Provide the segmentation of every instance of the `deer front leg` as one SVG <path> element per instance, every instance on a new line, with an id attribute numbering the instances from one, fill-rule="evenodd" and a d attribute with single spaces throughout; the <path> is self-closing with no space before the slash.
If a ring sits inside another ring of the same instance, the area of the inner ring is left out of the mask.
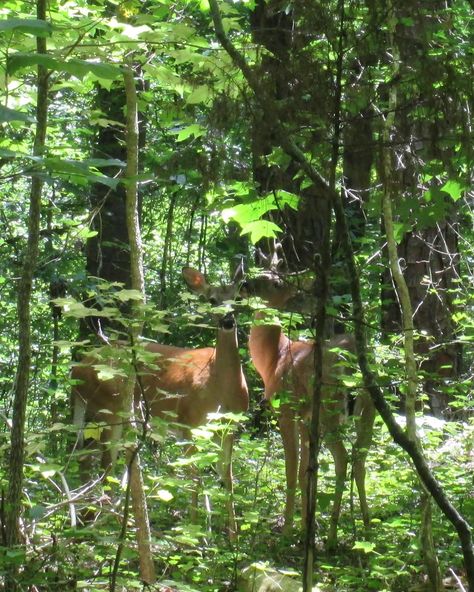
<path id="1" fill-rule="evenodd" d="M 337 532 L 338 524 L 341 508 L 343 492 L 345 487 L 346 476 L 348 460 L 348 456 L 347 451 L 342 441 L 336 433 L 328 435 L 332 439 L 326 443 L 333 457 L 335 466 L 335 487 L 333 507 L 331 512 L 330 525 L 326 546 L 328 550 L 334 549 L 337 544 Z"/>
<path id="2" fill-rule="evenodd" d="M 307 514 L 307 496 L 308 478 L 309 456 L 309 433 L 307 424 L 302 420 L 299 421 L 300 443 L 300 451 L 299 474 L 299 481 L 301 493 L 302 505 L 302 522 L 303 528 L 306 528 Z"/>
<path id="3" fill-rule="evenodd" d="M 297 423 L 294 410 L 288 405 L 283 405 L 280 411 L 279 422 L 279 426 L 283 444 L 285 459 L 286 483 L 286 503 L 285 508 L 283 533 L 289 533 L 293 526 L 295 507 L 295 499 L 297 483 L 298 465 L 298 444 Z"/>
<path id="4" fill-rule="evenodd" d="M 368 393 L 364 391 L 359 396 L 356 402 L 354 413 L 356 417 L 356 438 L 353 449 L 353 469 L 354 479 L 357 487 L 362 517 L 364 525 L 367 529 L 370 524 L 369 508 L 367 502 L 365 482 L 366 472 L 365 466 L 368 452 L 372 444 L 373 430 L 373 426 L 375 418 L 375 409 L 371 399 Z"/>
<path id="5" fill-rule="evenodd" d="M 237 536 L 237 527 L 234 507 L 233 490 L 232 456 L 234 437 L 232 431 L 229 431 L 222 436 L 220 458 L 218 464 L 218 471 L 227 492 L 227 506 L 229 539 L 232 541 L 236 540 Z"/>
<path id="6" fill-rule="evenodd" d="M 190 520 L 192 524 L 198 524 L 198 512 L 199 492 L 200 480 L 198 471 L 194 462 L 189 462 L 186 468 L 186 472 L 187 476 L 191 482 L 191 504 L 189 514 Z M 190 460 L 196 453 L 196 447 L 191 443 L 185 447 L 185 456 Z M 184 438 L 191 441 L 191 436 L 187 431 L 183 430 Z"/>
<path id="7" fill-rule="evenodd" d="M 123 418 L 112 414 L 108 419 L 108 423 L 103 425 L 100 438 L 102 448 L 101 465 L 103 473 L 104 480 L 110 472 L 117 459 L 119 444 L 122 439 L 123 431 Z"/>

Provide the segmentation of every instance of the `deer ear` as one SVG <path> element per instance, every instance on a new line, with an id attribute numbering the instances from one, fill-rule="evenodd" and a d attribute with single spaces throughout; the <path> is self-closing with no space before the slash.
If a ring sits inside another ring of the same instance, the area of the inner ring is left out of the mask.
<path id="1" fill-rule="evenodd" d="M 182 273 L 183 277 L 190 290 L 201 294 L 206 292 L 208 285 L 206 281 L 205 276 L 199 271 L 193 268 L 189 267 L 182 267 Z"/>

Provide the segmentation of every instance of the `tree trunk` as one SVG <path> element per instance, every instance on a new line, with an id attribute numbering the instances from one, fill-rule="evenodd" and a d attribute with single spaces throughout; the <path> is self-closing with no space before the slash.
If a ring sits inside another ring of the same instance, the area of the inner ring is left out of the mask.
<path id="1" fill-rule="evenodd" d="M 428 398 L 427 407 L 436 418 L 449 416 L 449 397 L 443 390 L 443 381 L 455 379 L 459 371 L 461 350 L 455 339 L 455 326 L 453 321 L 455 293 L 459 276 L 459 252 L 457 242 L 456 206 L 446 201 L 443 205 L 444 216 L 437 214 L 437 220 L 430 220 L 429 209 L 433 215 L 438 207 L 435 195 L 432 202 L 426 203 L 421 198 L 424 191 L 423 185 L 435 193 L 438 188 L 435 174 L 430 184 L 423 181 L 422 175 L 430 171 L 430 163 L 436 161 L 443 162 L 443 171 L 450 174 L 452 170 L 451 158 L 455 147 L 445 147 L 446 138 L 456 136 L 456 110 L 451 99 L 449 105 L 443 105 L 443 100 L 437 94 L 436 80 L 446 80 L 444 57 L 430 55 L 433 20 L 445 19 L 442 13 L 445 5 L 438 0 L 431 0 L 414 10 L 411 2 L 399 2 L 396 9 L 398 21 L 394 36 L 400 52 L 399 108 L 396 115 L 392 140 L 397 156 L 397 167 L 392 180 L 397 197 L 396 208 L 406 213 L 399 220 L 410 228 L 398 243 L 398 259 L 403 262 L 405 280 L 409 290 L 415 328 L 418 334 L 415 344 L 415 351 L 422 359 L 420 366 L 423 373 L 424 391 Z M 399 332 L 401 324 L 399 307 L 386 269 L 382 279 L 382 330 L 387 334 Z M 413 59 L 423 63 L 422 78 L 414 85 L 405 83 L 413 78 Z M 411 218 L 404 207 L 405 202 L 419 195 L 416 217 Z M 416 113 L 420 106 L 427 112 L 427 117 L 421 117 Z M 406 17 L 414 22 L 409 28 L 401 24 Z M 449 23 L 443 22 L 439 25 L 444 35 Z M 453 89 L 453 100 L 457 92 Z"/>
<path id="2" fill-rule="evenodd" d="M 415 352 L 415 341 L 413 317 L 413 312 L 408 287 L 401 269 L 396 245 L 392 207 L 392 185 L 393 173 L 391 140 L 397 106 L 397 85 L 392 85 L 389 92 L 387 115 L 382 135 L 383 142 L 382 153 L 382 160 L 384 184 L 383 190 L 382 207 L 390 269 L 400 308 L 404 346 L 406 382 L 405 387 L 406 432 L 409 438 L 421 452 L 421 445 L 418 438 L 416 424 L 416 407 L 418 384 L 418 379 Z M 423 556 L 426 570 L 433 592 L 439 592 L 442 586 L 439 565 L 434 546 L 431 518 L 432 514 L 430 497 L 420 481 L 420 495 L 422 516 L 421 537 Z M 399 49 L 394 42 L 394 17 L 393 6 L 389 3 L 389 36 L 393 62 L 392 67 L 392 79 L 397 79 L 399 72 L 400 58 Z"/>
<path id="3" fill-rule="evenodd" d="M 32 176 L 29 204 L 28 227 L 28 237 L 18 289 L 17 304 L 19 327 L 19 346 L 18 363 L 15 384 L 11 438 L 11 444 L 8 471 L 8 489 L 6 499 L 6 541 L 8 546 L 12 547 L 22 542 L 20 527 L 21 506 L 23 497 L 23 468 L 25 452 L 24 441 L 27 403 L 31 362 L 31 322 L 30 303 L 33 278 L 38 259 L 41 201 L 43 182 L 41 174 Z M 36 125 L 33 152 L 34 156 L 41 157 L 44 152 L 47 127 L 48 87 L 48 73 L 44 67 L 38 65 L 37 86 Z M 37 19 L 46 21 L 46 0 L 37 0 Z M 37 37 L 37 53 L 42 54 L 46 53 L 46 38 Z"/>
<path id="4" fill-rule="evenodd" d="M 132 361 L 127 379 L 124 383 L 124 408 L 129 414 L 129 420 L 125 423 L 124 437 L 132 440 L 127 447 L 128 491 L 130 495 L 134 516 L 140 566 L 140 579 L 148 585 L 153 584 L 156 579 L 151 546 L 151 534 L 139 454 L 140 444 L 137 440 L 136 432 L 138 424 L 135 417 L 135 390 L 137 382 L 137 371 L 136 356 L 133 348 L 137 346 L 143 324 L 140 320 L 142 313 L 141 308 L 145 302 L 141 238 L 138 211 L 138 197 L 137 186 L 138 164 L 138 112 L 135 82 L 132 69 L 126 67 L 124 75 L 127 109 L 126 145 L 127 149 L 127 164 L 125 177 L 126 195 L 126 217 L 128 237 L 130 248 L 130 266 L 131 288 L 140 294 L 142 298 L 133 300 L 132 309 L 132 323 L 130 327 L 130 345 L 132 349 Z M 124 515 L 121 542 L 117 554 L 114 573 L 116 574 L 127 528 L 128 508 L 126 504 Z M 147 417 L 145 419 L 142 436 L 144 437 Z"/>

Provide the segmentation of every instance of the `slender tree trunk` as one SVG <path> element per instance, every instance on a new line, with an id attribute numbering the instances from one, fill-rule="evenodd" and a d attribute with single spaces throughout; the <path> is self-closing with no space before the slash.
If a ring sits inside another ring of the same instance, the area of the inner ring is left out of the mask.
<path id="1" fill-rule="evenodd" d="M 150 586 L 156 579 L 151 546 L 151 535 L 139 453 L 140 445 L 137 441 L 134 398 L 137 381 L 137 373 L 136 358 L 133 349 L 137 344 L 142 327 L 141 317 L 142 313 L 141 308 L 145 301 L 141 237 L 139 224 L 137 183 L 138 167 L 138 113 L 136 91 L 133 70 L 126 67 L 124 74 L 127 107 L 126 126 L 127 164 L 125 173 L 126 193 L 126 215 L 128 235 L 130 247 L 130 264 L 131 288 L 141 295 L 140 299 L 134 299 L 132 309 L 132 323 L 130 329 L 130 343 L 132 350 L 132 361 L 128 377 L 124 384 L 125 408 L 130 418 L 126 425 L 125 436 L 133 439 L 127 447 L 127 462 L 128 484 L 121 540 L 116 558 L 114 573 L 116 575 L 126 533 L 128 510 L 128 500 L 130 496 L 135 522 L 136 536 L 138 548 L 141 580 Z"/>
<path id="2" fill-rule="evenodd" d="M 303 580 L 303 592 L 311 592 L 313 588 L 313 582 L 315 547 L 317 478 L 318 460 L 320 437 L 320 427 L 319 423 L 323 384 L 323 354 L 326 332 L 326 322 L 327 316 L 326 309 L 329 293 L 329 283 L 331 264 L 330 246 L 331 242 L 331 197 L 336 191 L 336 174 L 339 157 L 339 145 L 341 137 L 341 106 L 344 32 L 345 25 L 344 14 L 344 0 L 339 0 L 338 6 L 339 12 L 339 35 L 338 56 L 335 83 L 336 90 L 334 108 L 334 131 L 329 188 L 325 195 L 327 202 L 323 223 L 326 230 L 321 252 L 315 254 L 315 274 L 314 291 L 316 299 L 316 334 L 314 358 L 314 369 L 315 379 L 313 391 L 312 411 L 309 436 L 308 488 L 307 493 L 307 518 L 305 544 L 305 554 Z M 337 540 L 331 540 L 328 536 L 328 549 L 334 548 Z"/>
<path id="3" fill-rule="evenodd" d="M 160 299 L 159 306 L 162 310 L 167 307 L 166 296 L 166 285 L 167 275 L 169 275 L 171 270 L 168 268 L 171 266 L 172 254 L 173 224 L 175 207 L 177 200 L 179 190 L 179 186 L 176 185 L 170 199 L 169 207 L 167 217 L 166 232 L 164 241 L 162 263 L 159 275 L 160 279 Z"/>
<path id="4" fill-rule="evenodd" d="M 33 175 L 31 182 L 28 223 L 28 237 L 21 275 L 18 287 L 17 305 L 19 325 L 19 352 L 15 386 L 8 475 L 9 484 L 6 499 L 6 533 L 7 545 L 11 547 L 21 543 L 20 518 L 21 512 L 23 480 L 23 468 L 25 452 L 24 441 L 27 403 L 31 362 L 31 318 L 30 303 L 33 279 L 38 257 L 41 202 L 43 183 L 41 175 Z M 33 152 L 34 156 L 41 156 L 44 152 L 47 127 L 48 85 L 48 73 L 44 67 L 38 65 L 37 82 L 37 97 L 35 138 Z M 46 21 L 46 0 L 37 0 L 37 19 Z M 46 38 L 37 37 L 37 53 L 42 54 L 46 53 Z"/>

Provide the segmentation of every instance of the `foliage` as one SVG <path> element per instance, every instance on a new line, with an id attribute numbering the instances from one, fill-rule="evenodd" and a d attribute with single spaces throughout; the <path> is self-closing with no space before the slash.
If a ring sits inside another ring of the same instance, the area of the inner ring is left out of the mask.
<path id="1" fill-rule="evenodd" d="M 107 589 L 124 499 L 118 471 L 105 485 L 81 491 L 68 405 L 70 359 L 89 345 L 78 335 L 77 320 L 90 316 L 118 320 L 118 332 L 125 332 L 132 322 L 121 305 L 135 295 L 123 287 L 86 276 L 85 258 L 92 217 L 89 193 L 99 183 L 114 195 L 124 163 L 105 154 L 94 158 L 98 129 L 121 129 L 96 108 L 97 89 L 118 89 L 123 63 L 134 63 L 144 84 L 139 98 L 146 134 L 139 177 L 148 304 L 143 309 L 146 337 L 189 348 L 213 344 L 214 327 L 205 305 L 184 294 L 179 271 L 184 264 L 200 265 L 214 282 L 226 281 L 242 254 L 250 264 L 263 245 L 285 240 L 289 222 L 301 212 L 314 187 L 274 144 L 260 158 L 281 183 L 262 188 L 256 178 L 255 141 L 271 144 L 270 115 L 252 101 L 242 75 L 216 43 L 206 3 L 186 1 L 117 2 L 74 0 L 49 2 L 49 22 L 36 21 L 31 2 L 5 0 L 0 7 L 0 212 L 3 231 L 0 241 L 0 332 L 1 454 L 7 454 L 17 353 L 16 283 L 27 236 L 26 197 L 32 175 L 44 179 L 40 263 L 36 273 L 32 303 L 33 366 L 28 406 L 24 528 L 27 549 L 1 549 L 0 572 L 12 561 L 20 565 L 23 589 L 55 589 L 73 584 L 88 590 Z M 401 16 L 397 26 L 403 38 L 418 41 L 417 51 L 399 80 L 393 82 L 385 55 L 385 12 L 369 3 L 347 4 L 343 74 L 342 125 L 347 130 L 359 114 L 369 108 L 378 150 L 389 84 L 399 84 L 408 127 L 433 140 L 434 154 L 423 144 L 412 162 L 414 186 L 398 185 L 395 231 L 400 245 L 409 232 L 420 232 L 447 223 L 455 232 L 458 251 L 448 263 L 457 274 L 446 290 L 453 308 L 450 314 L 461 362 L 458 376 L 426 371 L 448 397 L 455 417 L 463 421 L 420 425 L 423 445 L 440 481 L 468 519 L 474 519 L 472 393 L 474 321 L 473 266 L 472 154 L 469 116 L 470 84 L 469 5 L 457 0 L 437 11 L 422 35 L 418 27 L 427 8 L 417 2 Z M 202 506 L 198 526 L 188 521 L 190 480 L 185 476 L 184 442 L 155 425 L 143 446 L 156 563 L 163 582 L 183 590 L 214 591 L 232 589 L 241 568 L 260 559 L 279 567 L 301 570 L 301 543 L 297 533 L 287 539 L 279 533 L 284 496 L 284 462 L 275 419 L 261 417 L 258 401 L 262 389 L 245 347 L 251 313 L 243 306 L 239 311 L 239 336 L 244 369 L 252 391 L 251 412 L 238 426 L 239 437 L 235 455 L 235 499 L 240 525 L 239 543 L 231 545 L 224 533 L 225 495 L 214 472 L 215 449 L 210 438 L 214 423 L 196 433 L 202 492 L 210 499 L 210 513 Z M 320 458 L 317 574 L 322 590 L 406 590 L 422 579 L 418 531 L 419 513 L 414 474 L 380 422 L 369 458 L 368 491 L 372 513 L 372 532 L 364 534 L 354 502 L 345 494 L 339 552 L 327 556 L 322 549 L 332 498 L 333 468 L 326 450 Z M 337 3 L 288 3 L 284 17 L 292 16 L 296 42 L 288 51 L 285 36 L 261 39 L 253 24 L 258 2 L 221 3 L 226 30 L 258 73 L 266 93 L 276 92 L 287 130 L 315 166 L 325 173 L 333 147 Z M 393 407 L 398 407 L 404 379 L 399 333 L 381 334 L 380 278 L 386 265 L 381 254 L 384 238 L 379 226 L 381 175 L 376 162 L 371 169 L 371 187 L 364 201 L 364 233 L 353 232 L 374 353 L 372 363 Z M 34 75 L 37 64 L 49 70 L 50 103 L 46 154 L 33 157 Z M 443 569 L 462 574 L 459 550 L 450 526 L 435 512 L 435 536 Z M 350 323 L 345 269 L 335 255 L 329 313 Z M 122 586 L 139 588 L 132 524 L 121 564 Z M 93 526 L 71 527 L 72 505 L 77 510 L 94 509 L 97 516 Z M 402 123 L 393 143 L 401 162 L 408 158 Z M 63 307 L 57 339 L 53 331 L 54 305 Z M 47 39 L 48 54 L 36 55 L 36 35 Z M 300 318 L 293 318 L 293 335 L 307 335 Z M 55 375 L 52 364 L 54 347 L 60 348 Z M 307 210 L 296 226 L 310 227 Z M 432 252 L 445 262 L 452 254 Z M 0 469 L 2 490 L 9 477 Z M 343 177 L 341 157 L 336 176 Z M 425 277 L 433 295 L 438 289 Z"/>

